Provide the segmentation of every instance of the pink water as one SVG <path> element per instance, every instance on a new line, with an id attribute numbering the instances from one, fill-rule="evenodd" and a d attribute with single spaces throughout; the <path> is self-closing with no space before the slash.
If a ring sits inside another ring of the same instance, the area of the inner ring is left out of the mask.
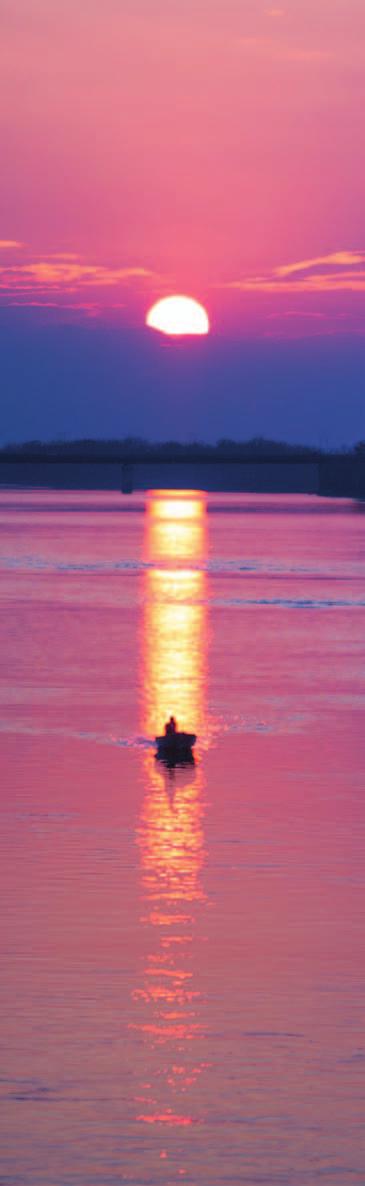
<path id="1" fill-rule="evenodd" d="M 304 497 L 140 495 L 3 491 L 0 495 L 1 789 L 0 1186 L 229 1186 L 233 1183 L 255 1186 L 363 1186 L 365 1179 L 364 897 L 365 841 L 365 515 L 355 504 Z M 172 711 L 181 727 L 198 732 L 196 765 L 170 773 L 156 763 L 150 741 Z"/>

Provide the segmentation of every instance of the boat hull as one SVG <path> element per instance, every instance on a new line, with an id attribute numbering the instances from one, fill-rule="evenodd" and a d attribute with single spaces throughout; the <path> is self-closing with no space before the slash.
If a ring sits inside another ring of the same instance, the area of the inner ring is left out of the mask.
<path id="1" fill-rule="evenodd" d="M 194 745 L 196 741 L 196 735 L 184 733 L 177 733 L 156 737 L 157 752 L 156 757 L 170 765 L 193 763 L 194 759 L 192 751 Z"/>

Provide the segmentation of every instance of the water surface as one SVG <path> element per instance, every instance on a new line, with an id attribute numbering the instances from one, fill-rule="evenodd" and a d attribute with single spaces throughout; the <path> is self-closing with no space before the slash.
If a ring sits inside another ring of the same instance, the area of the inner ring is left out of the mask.
<path id="1" fill-rule="evenodd" d="M 347 1186 L 365 1182 L 364 897 L 365 518 L 361 505 L 304 497 L 159 494 L 126 498 L 110 493 L 7 490 L 0 493 L 0 737 L 3 771 L 1 801 L 1 974 L 0 1181 L 4 1186 L 209 1186 L 315 1186 L 322 1182 Z M 168 772 L 156 762 L 151 741 L 171 712 L 199 737 L 196 766 Z"/>

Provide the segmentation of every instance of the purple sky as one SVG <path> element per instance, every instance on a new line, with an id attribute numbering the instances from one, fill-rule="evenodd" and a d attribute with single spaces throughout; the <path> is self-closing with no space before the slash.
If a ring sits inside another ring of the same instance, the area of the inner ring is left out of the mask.
<path id="1" fill-rule="evenodd" d="M 295 0 L 274 4 L 257 0 L 168 0 L 106 0 L 83 5 L 57 0 L 0 0 L 1 174 L 0 201 L 0 380 L 2 395 L 1 440 L 56 434 L 134 432 L 149 436 L 241 436 L 252 432 L 340 444 L 364 436 L 365 222 L 365 168 L 362 148 L 365 132 L 365 11 L 363 0 Z M 187 339 L 171 349 L 144 326 L 147 310 L 157 298 L 182 292 L 203 302 L 209 313 L 212 335 L 195 350 Z"/>

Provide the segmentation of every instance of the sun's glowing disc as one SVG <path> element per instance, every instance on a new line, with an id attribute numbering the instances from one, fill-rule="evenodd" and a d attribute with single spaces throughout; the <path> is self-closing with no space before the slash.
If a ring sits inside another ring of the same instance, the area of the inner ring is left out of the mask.
<path id="1" fill-rule="evenodd" d="M 146 318 L 147 326 L 166 334 L 175 336 L 190 335 L 208 335 L 210 327 L 208 315 L 203 306 L 192 298 L 180 295 L 176 295 L 159 300 L 149 311 Z"/>

